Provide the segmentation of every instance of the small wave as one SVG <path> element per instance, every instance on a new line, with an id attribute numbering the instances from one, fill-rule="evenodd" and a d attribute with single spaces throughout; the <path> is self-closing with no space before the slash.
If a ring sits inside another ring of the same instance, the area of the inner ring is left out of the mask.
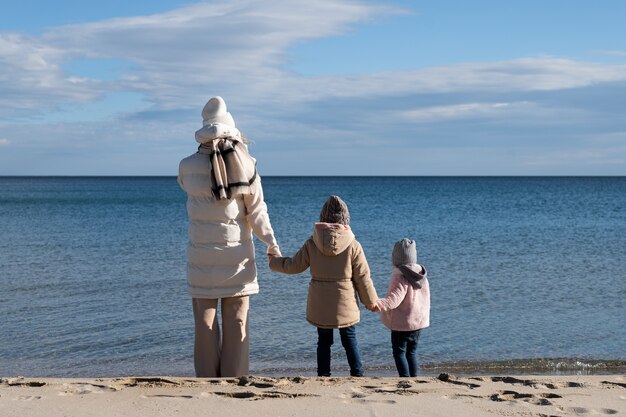
<path id="1" fill-rule="evenodd" d="M 530 359 L 519 359 L 492 361 L 463 361 L 443 363 L 423 363 L 421 367 L 425 373 L 438 373 L 444 371 L 462 374 L 492 374 L 503 373 L 534 374 L 582 374 L 586 375 L 601 374 L 620 374 L 626 372 L 626 360 L 604 360 L 573 358 L 532 358 Z"/>
<path id="2" fill-rule="evenodd" d="M 620 374 L 626 373 L 626 360 L 601 360 L 570 358 L 533 358 L 529 359 L 519 359 L 492 361 L 462 361 L 437 363 L 433 362 L 422 363 L 420 367 L 420 375 L 437 375 L 441 373 L 451 373 L 459 375 L 489 375 L 509 373 L 514 373 L 520 375 L 529 374 L 570 375 L 574 374 L 587 375 Z M 315 376 L 315 369 L 310 367 L 290 368 L 273 367 L 253 371 L 255 373 L 273 376 Z M 396 369 L 392 366 L 370 366 L 365 368 L 369 376 L 396 376 Z M 338 366 L 333 373 L 339 376 L 349 371 L 342 366 Z"/>
<path id="3" fill-rule="evenodd" d="M 604 360 L 569 358 L 534 358 L 532 359 L 518 359 L 491 361 L 464 361 L 435 363 L 435 362 L 424 363 L 420 364 L 420 375 L 437 375 L 441 373 L 452 373 L 458 375 L 498 375 L 503 374 L 530 375 L 606 375 L 626 373 L 626 360 Z M 271 376 L 316 376 L 316 370 L 310 367 L 294 368 L 271 367 L 264 369 L 253 370 L 254 373 Z M 370 376 L 396 376 L 396 369 L 392 366 L 368 366 L 365 372 Z M 340 376 L 349 371 L 342 366 L 338 366 L 332 371 L 335 375 Z"/>

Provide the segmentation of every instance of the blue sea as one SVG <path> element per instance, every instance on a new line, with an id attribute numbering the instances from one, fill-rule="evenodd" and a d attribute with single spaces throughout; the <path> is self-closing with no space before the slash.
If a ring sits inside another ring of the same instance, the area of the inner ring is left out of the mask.
<path id="1" fill-rule="evenodd" d="M 431 291 L 431 327 L 422 332 L 419 344 L 421 373 L 455 372 L 460 374 L 541 373 L 621 373 L 626 372 L 626 177 L 263 177 L 263 184 L 272 224 L 284 255 L 292 255 L 309 236 L 327 195 L 338 194 L 350 205 L 351 225 L 366 254 L 378 294 L 384 296 L 390 273 L 390 253 L 395 241 L 405 236 L 417 240 L 419 261 L 428 268 Z M 77 377 L 139 375 L 193 376 L 193 319 L 185 282 L 187 227 L 185 196 L 173 177 L 0 177 L 0 375 Z M 265 245 L 256 239 L 260 293 L 251 298 L 250 331 L 252 373 L 270 375 L 315 375 L 316 330 L 304 320 L 308 273 L 292 276 L 270 272 L 266 264 Z M 379 321 L 378 315 L 362 309 L 362 321 L 357 327 L 357 336 L 368 375 L 395 375 L 388 331 Z M 334 376 L 348 375 L 346 357 L 336 336 L 333 361 Z"/>

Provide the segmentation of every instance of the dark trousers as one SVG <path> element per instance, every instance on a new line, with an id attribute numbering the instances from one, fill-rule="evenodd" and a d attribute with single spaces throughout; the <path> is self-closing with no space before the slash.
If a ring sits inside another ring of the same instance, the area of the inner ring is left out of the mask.
<path id="1" fill-rule="evenodd" d="M 361 361 L 356 335 L 355 325 L 339 329 L 339 332 L 342 344 L 346 352 L 347 358 L 350 368 L 350 376 L 363 376 L 363 365 Z M 333 344 L 333 329 L 326 329 L 318 328 L 317 365 L 318 363 L 318 376 L 331 376 L 331 347 Z"/>
<path id="2" fill-rule="evenodd" d="M 414 331 L 391 331 L 391 340 L 394 359 L 398 373 L 400 377 L 412 377 L 417 376 L 417 371 L 418 367 L 417 360 L 417 347 L 420 330 L 416 330 Z"/>

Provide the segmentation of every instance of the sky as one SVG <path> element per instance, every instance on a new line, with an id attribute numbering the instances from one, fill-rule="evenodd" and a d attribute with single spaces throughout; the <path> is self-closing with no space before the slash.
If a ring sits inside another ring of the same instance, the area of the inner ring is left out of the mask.
<path id="1" fill-rule="evenodd" d="M 257 159 L 260 175 L 626 175 L 626 2 L 619 0 L 585 1 L 550 0 L 503 1 L 499 0 L 329 1 L 240 0 L 236 1 L 110 0 L 104 2 L 29 0 L 0 0 L 0 175 L 177 175 L 179 161 L 197 150 L 194 133 L 202 126 L 201 109 L 211 96 L 222 95 L 239 129 L 251 140 L 250 153 Z"/>

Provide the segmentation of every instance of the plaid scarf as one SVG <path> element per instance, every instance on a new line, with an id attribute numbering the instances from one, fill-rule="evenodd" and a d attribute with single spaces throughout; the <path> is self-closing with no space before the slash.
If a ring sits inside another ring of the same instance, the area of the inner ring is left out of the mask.
<path id="1" fill-rule="evenodd" d="M 241 194 L 254 194 L 257 190 L 257 186 L 259 183 L 256 168 L 256 160 L 250 156 L 246 146 L 239 141 L 231 138 L 225 138 L 221 137 L 200 145 L 200 147 L 209 151 L 209 158 L 211 165 L 211 189 L 213 196 L 218 200 L 225 199 L 231 199 L 233 196 Z"/>

